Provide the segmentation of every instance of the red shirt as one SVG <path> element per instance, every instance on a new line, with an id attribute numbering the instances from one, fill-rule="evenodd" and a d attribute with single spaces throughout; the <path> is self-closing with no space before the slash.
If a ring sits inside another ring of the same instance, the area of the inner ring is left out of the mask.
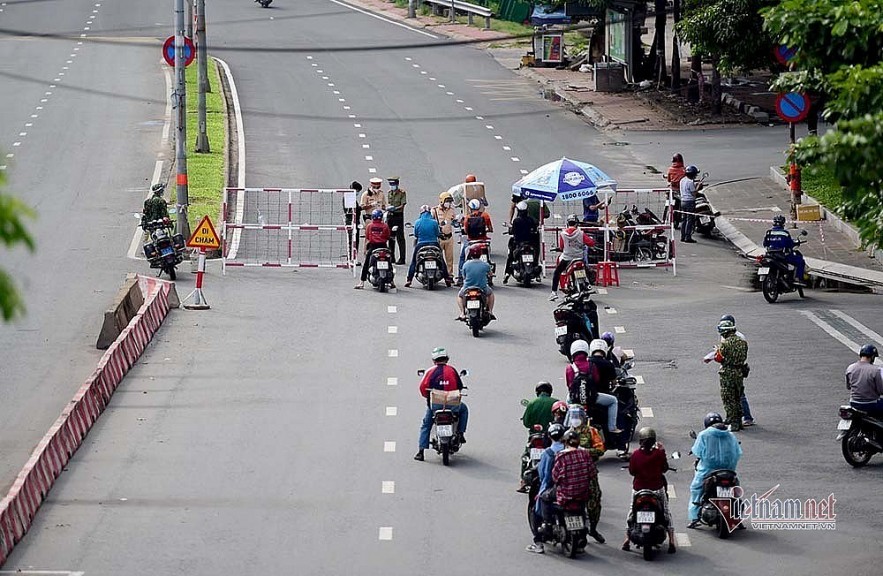
<path id="1" fill-rule="evenodd" d="M 581 448 L 567 448 L 556 455 L 552 473 L 552 478 L 557 487 L 556 497 L 558 505 L 564 505 L 571 501 L 586 502 L 590 500 L 591 494 L 591 481 L 597 477 L 597 470 L 588 450 Z"/>
<path id="2" fill-rule="evenodd" d="M 428 398 L 430 389 L 442 390 L 447 391 L 461 390 L 463 385 L 459 374 L 456 369 L 446 364 L 438 364 L 427 370 L 420 384 L 420 393 L 424 398 Z"/>
<path id="3" fill-rule="evenodd" d="M 387 224 L 381 221 L 376 221 L 372 220 L 365 228 L 365 234 L 366 242 L 372 244 L 386 244 L 390 237 L 390 230 Z"/>
<path id="4" fill-rule="evenodd" d="M 664 473 L 668 469 L 667 456 L 663 447 L 658 447 L 648 452 L 641 448 L 633 452 L 629 461 L 629 473 L 634 476 L 633 485 L 633 489 L 636 491 L 644 489 L 651 490 L 661 490 L 666 484 Z"/>

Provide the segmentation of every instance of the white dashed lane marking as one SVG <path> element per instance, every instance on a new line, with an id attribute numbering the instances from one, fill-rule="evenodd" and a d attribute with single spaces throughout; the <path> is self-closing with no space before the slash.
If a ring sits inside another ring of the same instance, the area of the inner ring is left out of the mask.
<path id="1" fill-rule="evenodd" d="M 398 378 L 396 377 L 388 377 L 387 380 L 387 385 L 390 386 L 396 386 L 398 383 Z"/>
<path id="2" fill-rule="evenodd" d="M 621 334 L 626 332 L 625 327 L 621 326 L 615 326 L 614 329 L 615 333 Z"/>
<path id="3" fill-rule="evenodd" d="M 390 406 L 386 407 L 385 412 L 386 416 L 397 416 L 397 407 L 393 406 Z"/>
<path id="4" fill-rule="evenodd" d="M 398 332 L 398 327 L 393 325 L 389 325 L 391 326 L 388 326 L 388 333 L 391 334 L 397 334 Z"/>
<path id="5" fill-rule="evenodd" d="M 640 408 L 641 416 L 646 418 L 650 418 L 654 417 L 653 409 L 649 407 L 642 407 Z"/>
<path id="6" fill-rule="evenodd" d="M 675 535 L 678 547 L 691 547 L 690 537 L 685 533 L 676 533 Z"/>
<path id="7" fill-rule="evenodd" d="M 397 307 L 395 306 L 388 306 L 387 308 L 387 312 L 391 314 L 393 314 L 397 312 Z"/>
<path id="8" fill-rule="evenodd" d="M 379 540 L 384 541 L 391 541 L 393 538 L 393 527 L 379 527 Z"/>
<path id="9" fill-rule="evenodd" d="M 645 382 L 643 376 L 637 375 L 633 377 L 635 377 L 637 385 L 638 384 L 645 384 Z"/>
<path id="10" fill-rule="evenodd" d="M 389 349 L 388 352 L 388 357 L 398 357 L 399 353 L 400 352 L 396 349 Z"/>
<path id="11" fill-rule="evenodd" d="M 396 442 L 394 441 L 385 441 L 384 444 L 384 452 L 395 452 L 396 450 Z"/>
<path id="12" fill-rule="evenodd" d="M 395 494 L 395 481 L 382 481 L 381 490 L 382 494 Z"/>
<path id="13" fill-rule="evenodd" d="M 674 485 L 672 484 L 668 484 L 667 487 L 667 494 L 670 500 L 671 499 L 676 499 L 677 497 L 676 491 Z"/>

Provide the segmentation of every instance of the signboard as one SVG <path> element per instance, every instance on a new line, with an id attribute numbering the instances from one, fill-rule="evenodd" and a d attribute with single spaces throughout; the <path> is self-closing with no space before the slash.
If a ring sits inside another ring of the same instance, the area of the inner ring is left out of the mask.
<path id="1" fill-rule="evenodd" d="M 611 59 L 627 65 L 627 52 L 626 29 L 627 21 L 626 14 L 609 9 L 606 11 L 606 23 L 605 28 L 606 32 L 607 54 Z"/>
<path id="2" fill-rule="evenodd" d="M 777 113 L 781 119 L 787 122 L 800 122 L 805 119 L 809 112 L 810 104 L 810 99 L 806 94 L 795 92 L 778 94 L 775 105 Z"/>
<path id="3" fill-rule="evenodd" d="M 165 41 L 163 45 L 163 56 L 165 60 L 170 66 L 174 67 L 175 63 L 175 36 L 170 36 Z M 194 45 L 191 39 L 185 36 L 184 38 L 185 60 L 185 66 L 189 66 L 195 58 L 196 52 Z"/>
<path id="4" fill-rule="evenodd" d="M 555 200 L 557 196 L 557 192 L 545 191 L 531 190 L 522 188 L 521 191 L 522 197 L 527 198 L 531 198 L 539 200 L 551 201 Z"/>
<path id="5" fill-rule="evenodd" d="M 774 50 L 774 54 L 777 60 L 783 65 L 788 65 L 795 57 L 797 53 L 797 50 L 786 45 L 778 45 Z"/>
<path id="6" fill-rule="evenodd" d="M 195 229 L 187 242 L 187 246 L 192 248 L 213 249 L 220 247 L 220 240 L 210 219 L 208 216 L 204 216 Z"/>
<path id="7" fill-rule="evenodd" d="M 563 45 L 563 34 L 548 34 L 542 36 L 542 61 L 547 62 L 559 63 L 562 62 L 563 56 L 562 43 Z"/>

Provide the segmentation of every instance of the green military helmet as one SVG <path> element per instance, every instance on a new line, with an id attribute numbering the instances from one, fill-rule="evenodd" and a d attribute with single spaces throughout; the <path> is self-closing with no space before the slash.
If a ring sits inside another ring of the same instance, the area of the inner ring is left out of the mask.
<path id="1" fill-rule="evenodd" d="M 724 335 L 735 332 L 736 330 L 735 322 L 728 320 L 723 320 L 718 323 L 717 328 L 718 332 L 722 335 Z"/>

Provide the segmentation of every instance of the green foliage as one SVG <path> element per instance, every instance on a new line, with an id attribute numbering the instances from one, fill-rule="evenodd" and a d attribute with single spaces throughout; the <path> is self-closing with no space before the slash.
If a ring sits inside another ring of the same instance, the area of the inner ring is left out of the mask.
<path id="1" fill-rule="evenodd" d="M 823 115 L 836 121 L 835 127 L 823 136 L 805 138 L 797 147 L 797 161 L 822 165 L 828 168 L 843 190 L 841 213 L 859 228 L 863 241 L 874 246 L 883 246 L 883 10 L 879 0 L 784 0 L 781 4 L 764 11 L 766 29 L 781 42 L 797 50 L 795 61 L 800 72 L 787 72 L 774 82 L 773 89 L 815 91 L 825 104 Z"/>
<path id="2" fill-rule="evenodd" d="M 0 192 L 0 243 L 7 248 L 23 245 L 31 251 L 35 250 L 35 242 L 25 227 L 24 218 L 32 218 L 36 215 L 27 205 L 13 196 Z M 0 268 L 0 314 L 6 323 L 25 312 L 24 302 L 14 282 L 9 274 Z M 5 173 L 0 170 L 0 187 L 5 183 Z"/>
<path id="3" fill-rule="evenodd" d="M 737 71 L 745 72 L 766 66 L 769 62 L 772 43 L 769 36 L 763 29 L 763 19 L 760 14 L 761 9 L 772 4 L 775 0 L 684 0 L 682 18 L 677 28 L 680 38 L 690 44 L 693 51 L 710 60 L 722 74 L 727 74 Z"/>
<path id="4" fill-rule="evenodd" d="M 842 188 L 831 169 L 824 165 L 810 165 L 802 168 L 801 179 L 801 186 L 803 191 L 817 200 L 827 208 L 839 214 L 843 214 L 843 197 Z"/>

